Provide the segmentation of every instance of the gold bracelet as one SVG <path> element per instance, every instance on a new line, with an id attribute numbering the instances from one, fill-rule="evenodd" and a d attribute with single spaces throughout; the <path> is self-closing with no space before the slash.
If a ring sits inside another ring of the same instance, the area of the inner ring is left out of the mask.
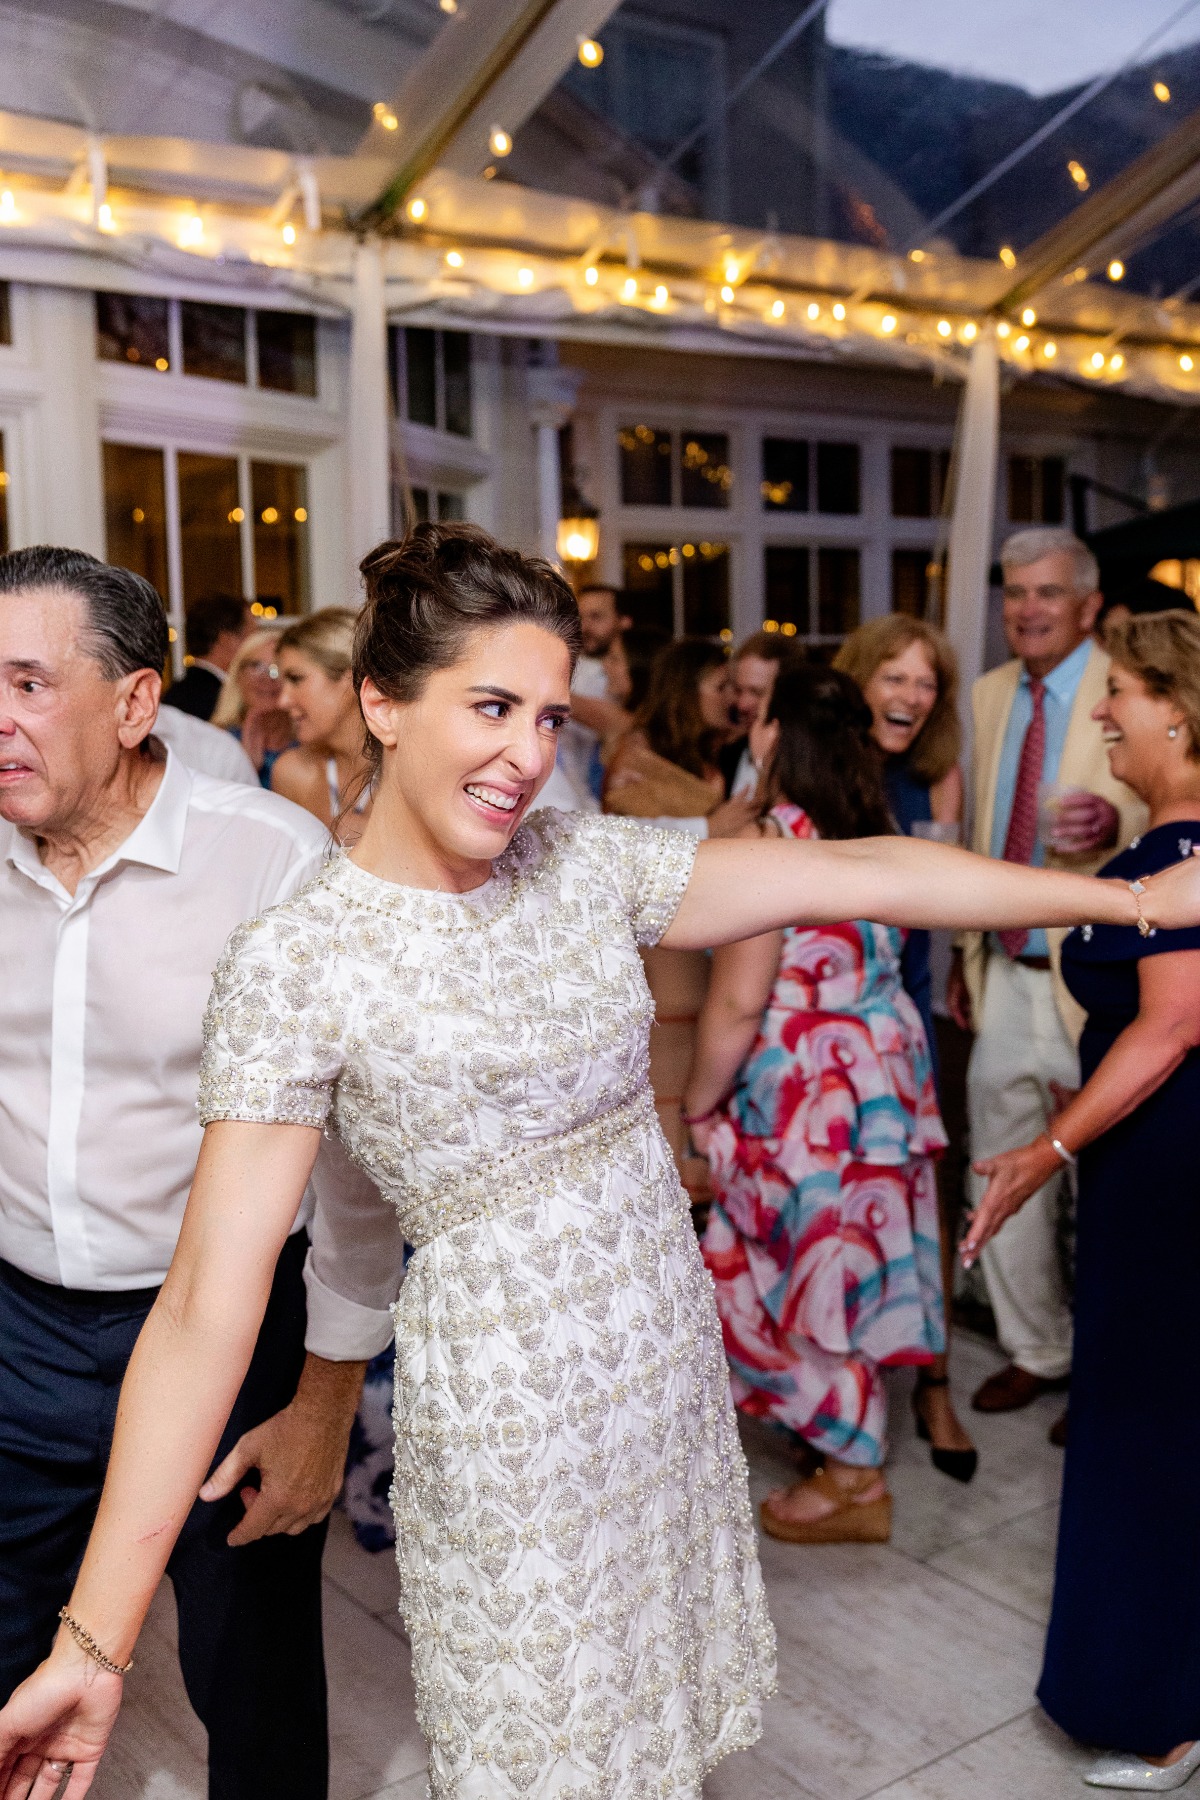
<path id="1" fill-rule="evenodd" d="M 132 1671 L 134 1664 L 132 1659 L 122 1666 L 107 1656 L 94 1638 L 69 1612 L 64 1605 L 58 1615 L 79 1647 L 100 1667 L 107 1672 L 121 1677 Z"/>
<path id="2" fill-rule="evenodd" d="M 1153 928 L 1147 923 L 1142 910 L 1142 896 L 1146 891 L 1146 884 L 1139 879 L 1127 883 L 1129 889 L 1134 898 L 1137 911 L 1137 927 L 1140 934 L 1143 938 L 1149 937 L 1152 933 Z"/>

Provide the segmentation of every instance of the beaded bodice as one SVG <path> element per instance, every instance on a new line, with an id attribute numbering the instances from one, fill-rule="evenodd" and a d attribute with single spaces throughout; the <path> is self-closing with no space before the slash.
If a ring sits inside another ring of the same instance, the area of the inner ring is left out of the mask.
<path id="1" fill-rule="evenodd" d="M 236 932 L 216 973 L 207 1019 L 200 1106 L 202 1120 L 233 1118 L 325 1125 L 331 1116 L 352 1155 L 396 1206 L 406 1238 L 418 1245 L 450 1227 L 518 1202 L 534 1184 L 580 1174 L 654 1121 L 647 1088 L 647 1048 L 652 1009 L 637 946 L 657 941 L 674 915 L 690 871 L 695 842 L 628 821 L 543 812 L 531 817 L 483 886 L 462 896 L 398 887 L 337 856 L 301 894 Z"/>

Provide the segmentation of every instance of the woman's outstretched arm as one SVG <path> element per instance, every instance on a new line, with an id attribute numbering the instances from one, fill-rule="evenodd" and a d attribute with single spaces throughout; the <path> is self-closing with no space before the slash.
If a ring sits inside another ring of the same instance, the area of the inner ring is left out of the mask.
<path id="1" fill-rule="evenodd" d="M 178 1245 L 165 1282 L 138 1340 L 123 1383 L 111 1458 L 95 1526 L 68 1608 L 112 1663 L 129 1661 L 138 1632 L 180 1530 L 203 1482 L 252 1356 L 280 1252 L 297 1213 L 320 1143 L 320 1131 L 308 1126 L 220 1122 L 207 1127 Z M 64 1626 L 46 1662 L 17 1689 L 0 1715 L 0 1796 L 50 1800 L 62 1777 L 48 1763 L 75 1764 L 65 1796 L 78 1800 L 88 1789 L 119 1706 L 121 1681 L 84 1655 Z"/>
<path id="2" fill-rule="evenodd" d="M 1024 926 L 1069 926 L 1088 923 L 1137 924 L 1137 903 L 1127 883 L 1061 871 L 1034 869 L 926 841 L 896 836 L 844 841 L 717 840 L 700 843 L 687 891 L 661 945 L 666 948 L 703 949 L 793 924 L 817 925 L 859 918 L 909 927 L 997 929 Z M 1147 879 L 1141 908 L 1151 926 L 1182 927 L 1200 923 L 1200 860 L 1194 859 Z"/>

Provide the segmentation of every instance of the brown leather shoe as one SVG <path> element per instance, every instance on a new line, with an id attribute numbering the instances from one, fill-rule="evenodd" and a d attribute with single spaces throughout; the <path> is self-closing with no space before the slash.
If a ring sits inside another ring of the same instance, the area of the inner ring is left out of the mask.
<path id="1" fill-rule="evenodd" d="M 1064 1391 L 1069 1384 L 1069 1376 L 1051 1380 L 1034 1375 L 1011 1362 L 984 1381 L 972 1398 L 972 1409 L 986 1413 L 998 1413 L 1018 1410 L 1027 1406 L 1043 1394 Z"/>
<path id="2" fill-rule="evenodd" d="M 1053 1423 L 1048 1432 L 1048 1440 L 1054 1446 L 1061 1449 L 1065 1449 L 1068 1440 L 1069 1412 L 1065 1410 L 1062 1415 Z"/>

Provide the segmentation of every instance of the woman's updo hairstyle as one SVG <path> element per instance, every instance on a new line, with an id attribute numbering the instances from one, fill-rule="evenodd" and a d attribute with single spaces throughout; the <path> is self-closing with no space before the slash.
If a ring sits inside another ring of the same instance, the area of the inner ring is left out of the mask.
<path id="1" fill-rule="evenodd" d="M 778 743 L 765 776 L 769 805 L 783 798 L 804 809 L 822 838 L 839 839 L 889 834 L 894 831 L 883 788 L 881 760 L 873 743 L 871 711 L 855 681 L 843 671 L 811 663 L 783 665 L 776 679 L 765 719 L 779 722 Z"/>
<path id="2" fill-rule="evenodd" d="M 389 699 L 405 702 L 418 698 L 429 676 L 458 662 L 472 633 L 520 622 L 535 624 L 559 637 L 569 651 L 573 671 L 581 646 L 578 606 L 569 584 L 551 563 L 499 545 L 485 530 L 466 522 L 419 522 L 404 539 L 381 542 L 360 564 L 367 599 L 356 624 L 352 672 L 357 693 L 367 678 Z M 378 756 L 380 746 L 368 733 L 368 752 Z"/>

